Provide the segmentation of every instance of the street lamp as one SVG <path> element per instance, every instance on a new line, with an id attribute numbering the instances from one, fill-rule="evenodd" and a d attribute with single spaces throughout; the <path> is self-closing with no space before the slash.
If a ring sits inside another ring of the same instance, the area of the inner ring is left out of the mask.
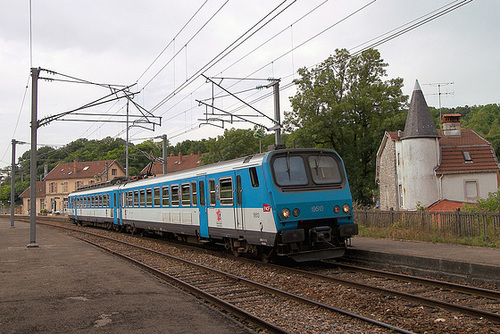
<path id="1" fill-rule="evenodd" d="M 262 136 L 263 138 L 262 134 L 257 131 L 252 135 L 256 138 L 259 138 L 259 153 L 262 153 L 262 144 L 261 146 Z"/>

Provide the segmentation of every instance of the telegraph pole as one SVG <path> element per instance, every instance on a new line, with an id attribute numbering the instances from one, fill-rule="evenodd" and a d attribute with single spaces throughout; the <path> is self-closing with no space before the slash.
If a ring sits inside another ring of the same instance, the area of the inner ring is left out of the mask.
<path id="1" fill-rule="evenodd" d="M 36 240 L 36 185 L 37 181 L 36 172 L 37 163 L 36 159 L 37 149 L 37 130 L 38 128 L 37 111 L 38 77 L 39 79 L 40 68 L 31 68 L 32 76 L 32 102 L 31 125 L 31 140 L 30 163 L 30 243 L 26 246 L 29 248 L 34 248 L 38 247 Z"/>
<path id="2" fill-rule="evenodd" d="M 281 126 L 280 115 L 279 84 L 280 80 L 279 79 L 274 81 L 273 85 L 274 105 L 274 113 L 276 125 L 275 126 L 275 147 L 276 149 L 280 148 L 281 144 Z"/>

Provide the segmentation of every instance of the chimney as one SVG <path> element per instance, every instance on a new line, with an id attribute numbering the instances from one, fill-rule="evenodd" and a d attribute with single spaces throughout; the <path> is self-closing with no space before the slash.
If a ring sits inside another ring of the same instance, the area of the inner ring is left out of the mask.
<path id="1" fill-rule="evenodd" d="M 443 135 L 447 137 L 460 137 L 461 135 L 460 120 L 461 115 L 459 114 L 446 114 L 442 116 L 443 128 Z"/>
<path id="2" fill-rule="evenodd" d="M 182 161 L 182 155 L 181 150 L 179 150 L 178 157 L 178 162 L 181 163 Z"/>
<path id="3" fill-rule="evenodd" d="M 44 173 L 43 178 L 45 178 L 47 176 L 48 172 L 48 166 L 46 163 L 44 166 Z"/>
<path id="4" fill-rule="evenodd" d="M 171 151 L 170 156 L 174 156 L 174 151 Z"/>
<path id="5" fill-rule="evenodd" d="M 73 173 L 76 173 L 77 167 L 77 162 L 76 158 L 73 162 Z"/>

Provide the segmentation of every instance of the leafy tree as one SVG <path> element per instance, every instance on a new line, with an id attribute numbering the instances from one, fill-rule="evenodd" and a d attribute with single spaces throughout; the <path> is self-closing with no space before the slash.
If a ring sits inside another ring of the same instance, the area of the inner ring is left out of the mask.
<path id="1" fill-rule="evenodd" d="M 300 146 L 334 148 L 344 159 L 354 199 L 364 204 L 371 204 L 375 185 L 374 181 L 375 167 L 375 155 L 385 130 L 404 127 L 405 114 L 401 111 L 407 101 L 407 97 L 402 94 L 403 79 L 399 78 L 383 81 L 382 77 L 386 76 L 386 66 L 377 50 L 371 49 L 352 57 L 346 49 L 338 50 L 321 64 L 311 70 L 302 67 L 298 72 L 301 78 L 295 80 L 298 92 L 290 99 L 293 111 L 285 113 L 285 123 L 288 131 L 293 132 L 291 136 Z"/>

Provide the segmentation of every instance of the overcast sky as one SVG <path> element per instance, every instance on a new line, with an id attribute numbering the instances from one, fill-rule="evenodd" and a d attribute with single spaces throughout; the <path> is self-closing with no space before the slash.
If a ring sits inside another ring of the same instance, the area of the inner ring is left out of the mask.
<path id="1" fill-rule="evenodd" d="M 161 118 L 161 126 L 155 126 L 155 132 L 136 127 L 130 128 L 130 137 L 134 143 L 166 133 L 172 144 L 188 139 L 215 137 L 231 127 L 253 128 L 251 123 L 212 122 L 204 126 L 205 107 L 198 104 L 197 99 L 211 104 L 212 86 L 199 76 L 225 77 L 221 84 L 232 92 L 247 91 L 239 96 L 246 101 L 261 100 L 253 106 L 269 117 L 273 117 L 272 89 L 250 89 L 269 83 L 264 80 L 234 80 L 228 78 L 282 78 L 280 98 L 282 112 L 290 109 L 288 99 L 296 92 L 290 84 L 298 68 L 315 66 L 339 48 L 346 48 L 354 52 L 364 43 L 415 20 L 428 18 L 430 13 L 461 1 L 441 0 L 328 0 L 243 1 L 239 0 L 142 1 L 118 0 L 97 1 L 37 0 L 31 4 L 31 49 L 30 44 L 30 0 L 2 1 L 0 8 L 0 112 L 3 132 L 0 138 L 0 169 L 11 163 L 11 139 L 30 142 L 31 92 L 30 67 L 39 67 L 72 77 L 105 84 L 132 85 L 131 91 L 136 92 L 134 101 Z M 418 78 L 429 106 L 438 107 L 437 83 L 441 83 L 441 105 L 447 107 L 499 103 L 498 92 L 500 41 L 500 0 L 476 0 L 377 47 L 388 66 L 386 79 L 400 77 L 404 79 L 404 93 L 409 96 Z M 38 119 L 72 110 L 110 93 L 109 89 L 98 86 L 39 80 Z M 121 123 L 97 122 L 81 122 L 90 116 L 76 116 L 79 122 L 54 121 L 38 130 L 38 144 L 60 147 L 79 138 L 100 139 L 108 136 L 125 138 L 125 125 Z M 123 119 L 113 115 L 125 115 L 125 101 L 121 100 L 88 110 L 104 121 Z M 242 115 L 258 115 L 252 108 L 241 109 L 241 103 L 231 96 L 215 99 L 215 105 L 220 109 Z M 271 122 L 263 117 L 251 117 L 252 122 L 271 127 Z M 17 147 L 18 156 L 30 148 L 28 144 Z M 41 77 L 63 78 L 43 71 Z M 215 96 L 226 95 L 218 88 L 214 88 Z M 131 107 L 129 113 L 137 115 L 139 111 Z"/>

